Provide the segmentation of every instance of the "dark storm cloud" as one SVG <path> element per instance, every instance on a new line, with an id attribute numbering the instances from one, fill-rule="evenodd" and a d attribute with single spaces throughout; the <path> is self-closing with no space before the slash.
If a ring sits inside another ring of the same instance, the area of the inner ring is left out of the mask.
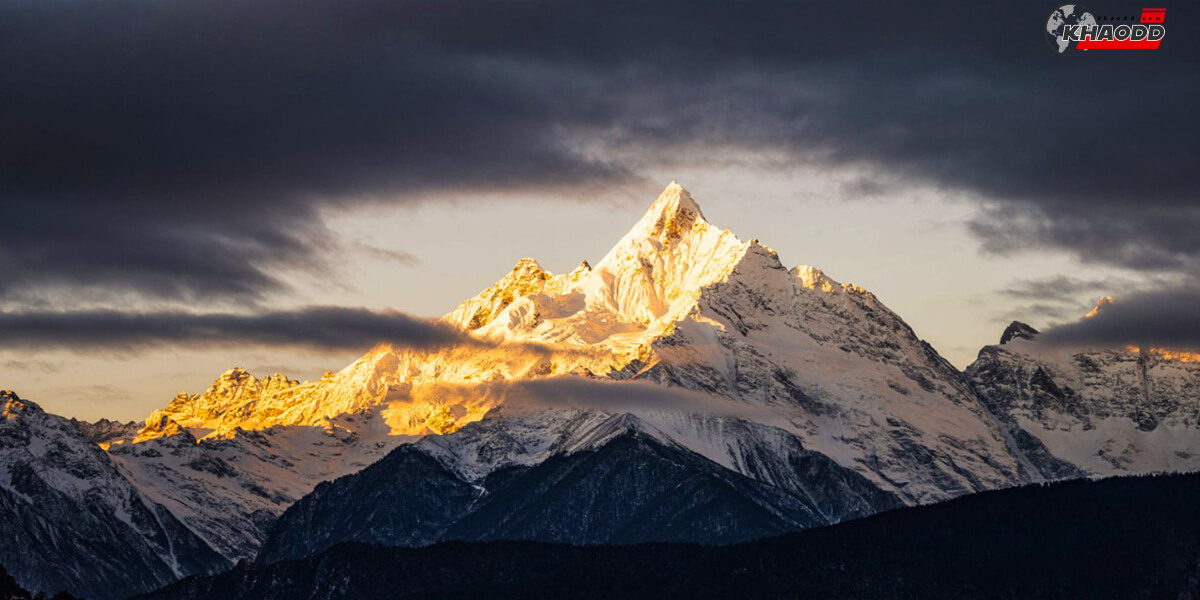
<path id="1" fill-rule="evenodd" d="M 587 122 L 588 108 L 555 100 L 570 97 L 569 81 L 543 76 L 502 56 L 469 52 L 440 40 L 457 10 L 387 4 L 186 2 L 6 3 L 0 6 L 0 164 L 0 221 L 8 225 L 0 242 L 0 295 L 23 298 L 33 290 L 77 287 L 125 290 L 172 299 L 253 299 L 284 286 L 276 267 L 318 267 L 328 244 L 319 212 L 357 203 L 403 201 L 427 190 L 510 189 L 585 183 L 623 177 L 618 167 L 579 156 L 554 132 L 555 121 Z"/>
<path id="2" fill-rule="evenodd" d="M 842 196 L 847 199 L 867 199 L 877 197 L 882 195 L 889 191 L 890 186 L 884 183 L 874 179 L 865 177 L 859 177 L 843 183 L 839 185 L 839 191 Z"/>
<path id="3" fill-rule="evenodd" d="M 322 267 L 322 211 L 364 202 L 411 202 L 427 193 L 609 185 L 636 180 L 643 166 L 719 158 L 727 149 L 779 151 L 793 160 L 864 166 L 960 191 L 988 205 L 973 229 L 995 253 L 1042 247 L 1063 248 L 1089 260 L 1161 270 L 1194 269 L 1200 254 L 1196 96 L 1196 36 L 1171 33 L 1159 51 L 1057 56 L 1042 39 L 1048 6 L 1040 3 L 879 3 L 197 2 L 7 2 L 0 7 L 0 221 L 9 225 L 0 239 L 0 298 L 83 288 L 114 289 L 173 299 L 253 299 L 283 287 L 278 267 Z M 1172 23 L 1196 22 L 1191 6 L 1167 5 Z M 1088 7 L 1136 15 L 1140 4 Z M 845 191 L 877 194 L 879 186 L 863 183 Z"/>
<path id="4" fill-rule="evenodd" d="M 64 312 L 0 312 L 0 337 L 6 348 L 51 349 L 55 348 L 133 351 L 164 345 L 211 346 L 246 344 L 266 346 L 297 346 L 320 350 L 363 350 L 383 341 L 402 347 L 433 348 L 465 341 L 459 330 L 393 311 L 373 311 L 361 308 L 327 307 L 309 307 L 300 310 L 260 312 L 251 314 L 167 312 L 126 312 L 107 310 Z"/>
<path id="5" fill-rule="evenodd" d="M 1041 339 L 1057 343 L 1095 345 L 1136 345 L 1142 347 L 1163 347 L 1181 349 L 1200 349 L 1200 286 L 1181 286 L 1119 298 L 1102 307 L 1095 316 L 1044 330 Z"/>

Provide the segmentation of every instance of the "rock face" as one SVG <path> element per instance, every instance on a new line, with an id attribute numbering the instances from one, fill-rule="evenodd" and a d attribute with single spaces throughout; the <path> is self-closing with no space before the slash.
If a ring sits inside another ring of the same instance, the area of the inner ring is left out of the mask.
<path id="1" fill-rule="evenodd" d="M 23 587 L 50 593 L 63 590 L 77 596 L 105 600 L 153 590 L 184 576 L 214 572 L 227 567 L 228 563 L 160 505 L 148 500 L 120 474 L 107 455 L 69 420 L 44 413 L 36 404 L 19 398 L 14 392 L 0 391 L 0 526 L 0 561 Z"/>
<path id="2" fill-rule="evenodd" d="M 1014 339 L 1032 339 L 1040 332 L 1027 324 L 1017 321 L 1013 321 L 1005 330 L 1002 335 L 999 343 L 1003 345 Z"/>
<path id="3" fill-rule="evenodd" d="M 9 600 L 32 600 L 34 595 L 19 585 L 1 564 L 0 566 L 0 599 Z M 54 595 L 52 600 L 74 600 L 74 597 L 64 592 L 59 592 Z"/>
<path id="4" fill-rule="evenodd" d="M 271 415 L 268 410 L 255 410 L 259 401 L 266 397 L 280 395 L 298 386 L 299 382 L 287 378 L 281 374 L 275 374 L 260 380 L 238 367 L 225 372 L 202 394 L 181 393 L 162 410 L 154 413 L 147 419 L 148 423 L 161 423 L 164 417 L 181 426 L 203 434 L 222 429 L 222 425 L 232 420 L 243 422 L 268 419 Z"/>
<path id="5" fill-rule="evenodd" d="M 1046 450 L 1032 457 L 1046 471 L 1062 476 L 1200 470 L 1200 356 L 1149 348 L 1087 348 L 1062 346 L 1039 342 L 1035 334 L 1011 337 L 1007 329 L 1000 345 L 985 347 L 966 372 L 974 388 L 1014 437 Z"/>
<path id="6" fill-rule="evenodd" d="M 143 425 L 135 421 L 123 422 L 114 421 L 107 419 L 101 419 L 95 422 L 80 421 L 75 419 L 71 419 L 72 423 L 85 438 L 94 443 L 105 446 L 112 441 L 127 438 L 135 434 L 142 429 Z"/>
<path id="7" fill-rule="evenodd" d="M 361 469 L 381 457 L 403 440 L 380 434 L 378 441 L 343 429 L 293 426 L 239 432 L 228 438 L 215 437 L 198 440 L 186 430 L 133 443 L 114 443 L 108 448 L 111 458 L 128 480 L 152 500 L 164 506 L 197 535 L 231 561 L 252 557 L 275 519 L 287 506 L 311 490 L 318 482 Z M 345 418 L 346 426 L 370 430 L 372 425 L 359 423 L 355 415 Z"/>
<path id="8" fill-rule="evenodd" d="M 364 471 L 322 485 L 284 512 L 256 560 L 265 563 L 308 556 L 342 542 L 355 541 L 392 545 L 419 546 L 443 540 L 521 539 L 584 544 L 629 544 L 650 541 L 729 543 L 784 533 L 900 506 L 899 499 L 876 488 L 863 477 L 795 444 L 783 464 L 786 471 L 751 477 L 722 466 L 676 444 L 653 425 L 631 415 L 591 413 L 562 413 L 517 427 L 498 418 L 470 425 L 457 433 L 400 448 Z M 519 428 L 522 437 L 540 433 L 552 449 L 543 460 L 501 467 L 484 474 L 448 451 L 497 447 L 495 442 Z M 771 478 L 807 484 L 792 488 L 770 483 Z M 743 423 L 741 433 L 755 434 L 754 426 Z"/>

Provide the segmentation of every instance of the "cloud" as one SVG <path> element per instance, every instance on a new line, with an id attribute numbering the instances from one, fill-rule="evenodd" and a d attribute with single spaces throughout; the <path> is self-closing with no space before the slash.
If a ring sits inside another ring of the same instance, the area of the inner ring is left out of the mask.
<path id="1" fill-rule="evenodd" d="M 839 193 L 846 199 L 855 199 L 872 198 L 884 195 L 889 189 L 888 185 L 876 179 L 865 177 L 858 177 L 851 180 L 843 182 L 838 187 Z"/>
<path id="2" fill-rule="evenodd" d="M 129 293 L 167 300 L 245 302 L 288 290 L 280 271 L 329 269 L 322 215 L 362 204 L 405 205 L 439 194 L 462 199 L 473 192 L 602 189 L 638 182 L 645 169 L 754 151 L 796 162 L 847 165 L 943 186 L 985 205 L 971 228 L 992 252 L 1053 248 L 1096 262 L 1159 270 L 1194 269 L 1200 257 L 1196 128 L 1200 79 L 1186 76 L 1198 56 L 1196 36 L 1174 36 L 1153 54 L 1120 52 L 1069 58 L 1057 56 L 1041 41 L 1041 7 L 992 3 L 603 3 L 158 2 L 135 0 L 103 2 L 17 0 L 0 4 L 0 72 L 6 73 L 0 113 L 0 222 L 17 224 L 0 237 L 0 299 L 30 303 L 47 296 L 78 297 L 80 293 Z M 848 183 L 847 192 L 869 193 L 889 179 Z"/>
<path id="3" fill-rule="evenodd" d="M 1200 349 L 1200 285 L 1174 287 L 1117 298 L 1114 302 L 1102 306 L 1095 316 L 1043 330 L 1040 340 L 1062 344 L 1161 347 L 1180 349 Z"/>
<path id="4" fill-rule="evenodd" d="M 970 228 L 980 239 L 986 251 L 1002 255 L 1026 250 L 1050 248 L 1069 250 L 1085 263 L 1112 265 L 1151 272 L 1200 272 L 1200 242 L 1193 232 L 1200 223 L 1200 210 L 1187 203 L 1199 200 L 1194 196 L 1186 200 L 1158 194 L 1152 189 L 1142 196 L 1134 190 L 1121 191 L 1117 187 L 1108 193 L 1069 202 L 1051 198 L 1039 203 L 1034 197 L 1008 202 L 984 211 L 970 223 Z"/>
<path id="5" fill-rule="evenodd" d="M 88 385 L 66 386 L 53 388 L 54 396 L 68 398 L 74 401 L 79 401 L 94 404 L 108 404 L 125 401 L 131 398 L 129 391 L 119 386 L 111 384 Z"/>
<path id="6" fill-rule="evenodd" d="M 62 369 L 61 365 L 49 361 L 41 360 L 26 360 L 11 359 L 0 362 L 0 367 L 16 371 L 39 371 L 43 373 L 57 373 Z"/>
<path id="7" fill-rule="evenodd" d="M 302 347 L 320 351 L 363 350 L 381 342 L 422 349 L 469 342 L 457 329 L 390 310 L 373 311 L 362 308 L 327 307 L 318 306 L 288 311 L 268 311 L 245 314 L 226 313 L 156 312 L 139 313 L 105 310 L 62 312 L 0 312 L 0 337 L 8 348 L 54 349 L 139 351 L 161 346 L 214 346 L 232 344 Z"/>
<path id="8" fill-rule="evenodd" d="M 130 290 L 153 297 L 184 300 L 252 300 L 287 288 L 278 271 L 288 268 L 317 269 L 324 266 L 322 212 L 370 202 L 414 202 L 428 190 L 525 189 L 621 179 L 621 169 L 576 154 L 550 126 L 569 107 L 554 101 L 572 82 L 549 80 L 506 63 L 505 57 L 466 51 L 436 37 L 455 28 L 454 10 L 350 3 L 118 2 L 110 6 L 70 1 L 57 5 L 13 1 L 0 6 L 0 67 L 8 76 L 0 103 L 0 200 L 0 222 L 14 224 L 0 240 L 0 297 L 18 298 L 76 288 Z M 588 118 L 572 107 L 575 124 Z"/>
<path id="9" fill-rule="evenodd" d="M 731 400 L 682 388 L 665 386 L 643 381 L 608 381 L 569 376 L 547 378 L 512 382 L 505 387 L 505 407 L 514 409 L 537 408 L 579 408 L 618 413 L 623 412 L 677 412 L 759 419 L 779 418 L 779 414 L 767 408 L 748 406 Z"/>
<path id="10" fill-rule="evenodd" d="M 359 242 L 355 246 L 364 253 L 378 260 L 389 261 L 404 265 L 412 265 L 419 264 L 420 260 L 410 253 L 402 251 L 382 248 L 365 243 Z"/>

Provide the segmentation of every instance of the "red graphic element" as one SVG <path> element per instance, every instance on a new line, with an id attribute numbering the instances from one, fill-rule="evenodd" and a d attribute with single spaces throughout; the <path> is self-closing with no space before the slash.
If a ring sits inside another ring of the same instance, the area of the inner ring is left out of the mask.
<path id="1" fill-rule="evenodd" d="M 1099 40 L 1093 39 L 1089 36 L 1085 36 L 1081 41 L 1077 42 L 1077 48 L 1085 50 L 1117 49 L 1134 50 L 1150 50 L 1159 49 L 1162 39 L 1153 40 L 1145 39 L 1131 40 L 1133 39 Z M 1165 19 L 1166 8 L 1143 8 L 1140 20 L 1143 23 L 1161 24 Z"/>
<path id="2" fill-rule="evenodd" d="M 1162 23 L 1165 19 L 1165 8 L 1143 8 L 1140 20 L 1143 23 Z"/>
<path id="3" fill-rule="evenodd" d="M 1147 50 L 1158 49 L 1162 40 L 1104 40 L 1094 40 L 1089 37 L 1086 37 L 1077 43 L 1077 49 L 1089 50 L 1106 49 Z"/>

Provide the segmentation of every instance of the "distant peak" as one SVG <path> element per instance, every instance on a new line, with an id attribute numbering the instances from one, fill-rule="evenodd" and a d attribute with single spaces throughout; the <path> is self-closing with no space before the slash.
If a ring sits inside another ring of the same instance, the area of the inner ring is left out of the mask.
<path id="1" fill-rule="evenodd" d="M 840 288 L 840 284 L 826 275 L 822 270 L 810 265 L 801 265 L 792 269 L 792 273 L 800 282 L 802 286 L 809 289 L 831 292 Z"/>
<path id="2" fill-rule="evenodd" d="M 255 377 L 242 367 L 233 367 L 220 375 L 211 385 L 209 389 L 210 392 L 217 392 L 218 390 L 239 387 L 257 381 Z"/>
<path id="3" fill-rule="evenodd" d="M 526 280 L 547 279 L 549 275 L 536 259 L 528 257 L 519 259 L 506 278 L 510 280 L 524 281 Z"/>
<path id="4" fill-rule="evenodd" d="M 488 324 L 516 299 L 542 290 L 548 281 L 554 278 L 535 259 L 526 257 L 519 260 L 509 273 L 495 283 L 472 298 L 465 301 L 444 318 L 450 322 L 469 331 L 478 329 Z"/>
<path id="5" fill-rule="evenodd" d="M 493 286 L 494 290 L 501 293 L 509 292 L 515 296 L 523 295 L 535 291 L 547 280 L 553 277 L 534 258 L 521 258 L 510 272 Z"/>
<path id="6" fill-rule="evenodd" d="M 181 436 L 186 440 L 194 443 L 195 439 L 188 431 L 172 418 L 170 413 L 164 410 L 156 410 L 146 419 L 142 428 L 133 439 L 133 443 L 140 443 L 150 439 Z"/>
<path id="7" fill-rule="evenodd" d="M 1089 319 L 1094 317 L 1107 308 L 1107 307 L 1115 302 L 1114 296 L 1105 296 L 1100 298 L 1099 298 L 1096 304 L 1091 311 L 1084 315 L 1084 319 Z"/>
<path id="8" fill-rule="evenodd" d="M 40 407 L 30 401 L 22 400 L 13 390 L 0 390 L 0 419 L 13 419 L 17 418 L 31 410 L 35 412 L 40 411 Z"/>
<path id="9" fill-rule="evenodd" d="M 524 257 L 519 259 L 515 265 L 513 270 L 530 269 L 540 269 L 542 268 L 539 262 L 535 259 L 531 257 Z"/>
<path id="10" fill-rule="evenodd" d="M 516 287 L 526 287 L 548 279 L 552 276 L 533 258 L 526 257 L 519 259 L 510 272 L 493 286 L 502 289 L 510 289 Z"/>
<path id="11" fill-rule="evenodd" d="M 1038 330 L 1027 324 L 1017 321 L 1013 321 L 1004 331 L 1000 339 L 1000 344 L 1003 345 L 1014 339 L 1032 339 L 1039 334 Z"/>

